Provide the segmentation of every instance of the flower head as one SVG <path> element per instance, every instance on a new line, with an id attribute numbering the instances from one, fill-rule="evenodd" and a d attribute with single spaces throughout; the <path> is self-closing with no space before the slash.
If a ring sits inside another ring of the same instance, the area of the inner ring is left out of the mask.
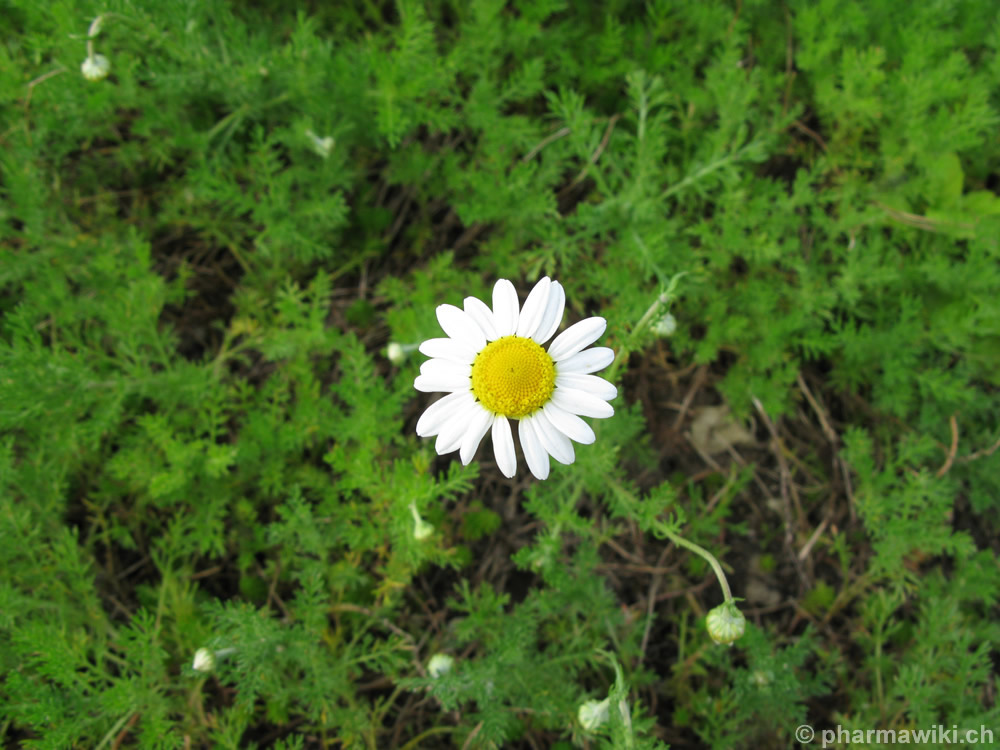
<path id="1" fill-rule="evenodd" d="M 732 601 L 726 601 L 711 610 L 706 618 L 706 628 L 715 643 L 730 646 L 744 634 L 746 626 L 746 621 L 744 616 Z"/>
<path id="2" fill-rule="evenodd" d="M 543 348 L 561 324 L 566 296 L 560 283 L 545 277 L 535 285 L 521 308 L 512 282 L 502 278 L 494 285 L 492 310 L 478 298 L 465 297 L 463 310 L 448 304 L 437 307 L 437 318 L 448 337 L 425 340 L 418 349 L 432 359 L 424 363 L 413 387 L 424 392 L 446 391 L 450 394 L 428 407 L 415 426 L 420 437 L 438 436 L 434 447 L 440 455 L 458 450 L 463 464 L 468 464 L 485 434 L 491 430 L 494 453 L 502 474 L 512 478 L 517 469 L 510 419 L 518 419 L 518 434 L 530 472 L 538 479 L 548 478 L 550 456 L 567 465 L 576 460 L 571 440 L 587 445 L 595 440 L 594 432 L 578 415 L 607 419 L 615 412 L 608 402 L 617 396 L 617 389 L 610 382 L 591 374 L 608 366 L 615 359 L 612 349 L 601 347 L 584 350 L 604 333 L 607 321 L 600 317 L 587 318 L 570 327 Z"/>
<path id="3" fill-rule="evenodd" d="M 386 355 L 392 364 L 397 365 L 401 364 L 405 358 L 405 354 L 401 345 L 396 342 L 390 342 L 386 348 Z"/>
<path id="4" fill-rule="evenodd" d="M 609 706 L 610 700 L 607 698 L 601 701 L 591 699 L 580 705 L 578 711 L 578 719 L 582 727 L 588 731 L 594 731 L 608 720 L 609 716 Z"/>
<path id="5" fill-rule="evenodd" d="M 310 129 L 305 131 L 305 135 L 309 140 L 310 144 L 315 152 L 324 159 L 328 158 L 332 151 L 335 145 L 335 139 L 329 136 L 323 137 L 318 136 Z"/>
<path id="6" fill-rule="evenodd" d="M 86 57 L 81 65 L 81 71 L 84 77 L 88 80 L 94 82 L 102 80 L 108 76 L 110 69 L 110 63 L 106 57 L 100 54 L 93 54 Z"/>
<path id="7" fill-rule="evenodd" d="M 205 673 L 212 671 L 215 665 L 215 656 L 211 650 L 204 648 L 200 648 L 195 653 L 192 665 L 193 670 Z"/>
<path id="8" fill-rule="evenodd" d="M 658 335 L 662 337 L 668 337 L 672 335 L 676 332 L 677 324 L 676 320 L 672 314 L 668 312 L 653 325 L 653 331 Z"/>
<path id="9" fill-rule="evenodd" d="M 433 533 L 434 529 L 433 525 L 426 522 L 420 515 L 415 503 L 410 503 L 409 508 L 414 521 L 413 537 L 418 541 L 423 541 L 430 537 Z"/>
<path id="10" fill-rule="evenodd" d="M 454 665 L 454 658 L 446 654 L 436 653 L 431 658 L 428 663 L 427 668 L 428 674 L 435 679 L 451 671 Z"/>

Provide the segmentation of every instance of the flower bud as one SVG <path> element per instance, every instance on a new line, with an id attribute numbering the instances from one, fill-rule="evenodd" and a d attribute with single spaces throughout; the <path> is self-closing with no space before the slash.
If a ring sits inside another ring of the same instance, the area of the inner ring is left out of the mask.
<path id="1" fill-rule="evenodd" d="M 434 526 L 424 521 L 417 510 L 415 503 L 411 503 L 409 507 L 414 520 L 414 525 L 413 536 L 418 541 L 422 541 L 430 537 L 434 531 Z"/>
<path id="2" fill-rule="evenodd" d="M 102 80 L 108 76 L 110 69 L 110 64 L 107 58 L 100 54 L 96 54 L 87 56 L 81 65 L 81 71 L 84 77 L 89 81 L 95 82 Z"/>
<path id="3" fill-rule="evenodd" d="M 580 705 L 578 712 L 578 719 L 582 727 L 588 731 L 594 731 L 608 720 L 609 716 L 609 699 L 607 698 L 601 701 L 593 700 L 589 700 Z"/>
<path id="4" fill-rule="evenodd" d="M 325 137 L 320 137 L 311 130 L 306 130 L 305 135 L 309 140 L 314 152 L 324 159 L 328 158 L 335 145 L 335 139 L 329 136 Z M 266 75 L 267 71 L 262 68 L 262 74 Z"/>
<path id="5" fill-rule="evenodd" d="M 747 620 L 732 601 L 726 601 L 709 612 L 706 621 L 706 626 L 709 634 L 715 643 L 730 646 L 744 634 Z"/>
<path id="6" fill-rule="evenodd" d="M 667 313 L 657 321 L 653 326 L 653 331 L 658 335 L 662 337 L 669 337 L 676 331 L 677 325 L 676 320 L 672 314 Z"/>
<path id="7" fill-rule="evenodd" d="M 205 673 L 211 672 L 214 668 L 215 664 L 215 655 L 208 649 L 204 648 L 200 648 L 195 653 L 192 667 L 195 671 Z"/>
<path id="8" fill-rule="evenodd" d="M 396 342 L 390 342 L 387 347 L 386 351 L 386 355 L 392 364 L 397 365 L 401 364 L 405 358 L 405 353 L 402 346 Z"/>
<path id="9" fill-rule="evenodd" d="M 430 677 L 436 679 L 451 671 L 454 665 L 454 661 L 453 657 L 441 653 L 437 653 L 432 656 L 427 665 L 427 670 Z"/>

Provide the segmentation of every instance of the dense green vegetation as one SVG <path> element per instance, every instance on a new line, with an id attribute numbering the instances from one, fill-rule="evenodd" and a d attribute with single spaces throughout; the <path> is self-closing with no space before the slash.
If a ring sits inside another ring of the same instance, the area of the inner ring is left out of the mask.
<path id="1" fill-rule="evenodd" d="M 797 746 L 796 726 L 854 729 L 1000 728 L 997 694 L 1000 576 L 1000 8 L 983 0 L 816 0 L 707 2 L 548 0 L 303 3 L 152 0 L 11 0 L 0 9 L 0 745 L 30 748 L 761 748 Z M 598 439 L 540 483 L 523 466 L 511 481 L 499 472 L 487 443 L 468 467 L 413 432 L 431 398 L 414 390 L 421 340 L 441 335 L 434 307 L 475 295 L 486 300 L 496 278 L 511 278 L 523 293 L 547 274 L 567 289 L 566 325 L 593 314 L 610 321 L 602 344 L 616 349 L 614 418 L 591 421 Z M 721 559 L 748 628 L 729 649 L 711 641 L 704 619 L 723 599 L 709 564 L 670 539 L 679 534 Z"/>

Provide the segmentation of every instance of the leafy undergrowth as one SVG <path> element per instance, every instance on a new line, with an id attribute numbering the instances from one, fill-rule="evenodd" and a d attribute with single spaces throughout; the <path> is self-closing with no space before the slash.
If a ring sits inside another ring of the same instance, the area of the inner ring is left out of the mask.
<path id="1" fill-rule="evenodd" d="M 15 1 L 3 11 L 0 74 L 0 736 L 10 748 L 346 748 L 793 747 L 800 724 L 822 731 L 1000 728 L 996 679 L 1000 577 L 1000 141 L 1000 9 L 980 0 L 916 4 L 887 0 L 602 3 L 526 0 L 316 3 L 295 15 L 279 2 Z M 430 398 L 413 390 L 419 341 L 440 335 L 434 306 L 487 295 L 497 277 L 526 288 L 547 274 L 567 289 L 567 324 L 596 313 L 610 321 L 603 343 L 617 350 L 615 417 L 593 423 L 598 440 L 540 483 L 523 468 L 509 481 L 497 470 L 488 441 L 468 467 L 413 432 Z M 710 566 L 666 537 L 676 532 L 720 557 L 749 625 L 731 649 L 710 640 L 704 616 L 723 599 Z M 581 723 L 580 705 L 608 698 L 606 720 Z M 434 533 L 414 535 L 414 509 Z"/>

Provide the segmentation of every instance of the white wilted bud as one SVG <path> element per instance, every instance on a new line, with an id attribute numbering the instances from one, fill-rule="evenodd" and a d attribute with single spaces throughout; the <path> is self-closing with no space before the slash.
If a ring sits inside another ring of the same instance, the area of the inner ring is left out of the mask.
<path id="1" fill-rule="evenodd" d="M 446 654 L 438 653 L 432 656 L 427 665 L 427 671 L 431 678 L 436 679 L 451 671 L 454 665 L 454 658 Z"/>
<path id="2" fill-rule="evenodd" d="M 108 76 L 110 69 L 110 64 L 107 58 L 100 54 L 96 54 L 87 56 L 81 65 L 81 71 L 84 77 L 89 81 L 95 82 L 102 80 Z"/>
<path id="3" fill-rule="evenodd" d="M 709 612 L 706 621 L 706 627 L 710 636 L 715 643 L 730 646 L 744 634 L 746 625 L 746 620 L 733 601 L 726 601 Z"/>
<path id="4" fill-rule="evenodd" d="M 588 731 L 594 731 L 608 720 L 609 716 L 609 698 L 601 701 L 593 700 L 586 701 L 578 708 L 578 719 L 582 727 Z"/>

